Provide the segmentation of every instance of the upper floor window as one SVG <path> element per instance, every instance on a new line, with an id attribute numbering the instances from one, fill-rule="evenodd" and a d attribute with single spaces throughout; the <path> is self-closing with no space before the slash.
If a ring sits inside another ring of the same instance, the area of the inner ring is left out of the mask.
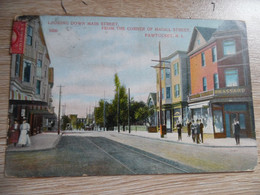
<path id="1" fill-rule="evenodd" d="M 170 69 L 166 68 L 168 69 L 165 69 L 166 78 L 170 78 Z"/>
<path id="2" fill-rule="evenodd" d="M 205 57 L 205 53 L 203 52 L 202 51 L 201 56 L 202 66 L 205 66 L 206 64 Z"/>
<path id="3" fill-rule="evenodd" d="M 25 82 L 30 82 L 30 78 L 31 74 L 30 76 L 31 70 L 31 63 L 26 61 L 24 61 L 23 70 L 23 79 L 21 79 Z"/>
<path id="4" fill-rule="evenodd" d="M 238 75 L 238 70 L 236 69 L 228 69 L 230 70 L 225 70 L 225 77 L 226 87 L 228 87 L 239 86 Z"/>
<path id="5" fill-rule="evenodd" d="M 200 40 L 198 38 L 197 43 L 197 45 L 200 45 Z"/>
<path id="6" fill-rule="evenodd" d="M 164 71 L 165 70 L 161 69 L 161 80 L 165 79 L 164 78 Z"/>
<path id="7" fill-rule="evenodd" d="M 180 85 L 178 84 L 174 86 L 174 93 L 175 97 L 179 97 L 180 95 Z"/>
<path id="8" fill-rule="evenodd" d="M 15 68 L 15 76 L 18 77 L 19 77 L 20 73 L 20 64 L 21 58 L 20 54 L 18 54 L 16 55 Z"/>
<path id="9" fill-rule="evenodd" d="M 212 62 L 216 62 L 217 60 L 217 56 L 216 47 L 213 47 L 212 50 Z"/>
<path id="10" fill-rule="evenodd" d="M 41 89 L 41 81 L 39 80 L 37 80 L 36 85 L 36 94 L 38 94 L 39 96 Z"/>
<path id="11" fill-rule="evenodd" d="M 33 32 L 33 28 L 32 27 L 28 25 L 27 28 L 27 33 L 26 44 L 28 45 L 32 45 L 32 40 Z"/>
<path id="12" fill-rule="evenodd" d="M 161 93 L 162 93 L 161 96 L 162 94 L 162 99 L 164 99 L 164 89 L 163 87 Z"/>
<path id="13" fill-rule="evenodd" d="M 166 99 L 170 99 L 171 97 L 171 87 L 166 87 Z"/>
<path id="14" fill-rule="evenodd" d="M 203 91 L 207 91 L 207 78 L 205 77 L 203 77 Z"/>
<path id="15" fill-rule="evenodd" d="M 224 56 L 227 55 L 231 55 L 236 53 L 236 44 L 234 40 L 226 40 L 228 41 L 224 41 L 223 44 L 223 48 Z"/>
<path id="16" fill-rule="evenodd" d="M 36 75 L 37 77 L 41 77 L 42 75 L 42 55 L 40 54 L 38 55 L 37 64 L 37 70 Z"/>
<path id="17" fill-rule="evenodd" d="M 218 89 L 219 87 L 219 80 L 217 72 L 215 75 L 214 73 L 214 89 Z"/>
<path id="18" fill-rule="evenodd" d="M 180 64 L 176 63 L 174 65 L 174 74 L 175 76 L 179 74 L 179 65 Z"/>

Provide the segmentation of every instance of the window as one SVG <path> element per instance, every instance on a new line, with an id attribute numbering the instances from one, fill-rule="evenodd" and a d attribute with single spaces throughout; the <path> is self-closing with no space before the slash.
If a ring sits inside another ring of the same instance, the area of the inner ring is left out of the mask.
<path id="1" fill-rule="evenodd" d="M 164 99 L 164 89 L 163 87 L 161 93 L 162 93 L 161 96 L 162 94 L 162 99 Z"/>
<path id="2" fill-rule="evenodd" d="M 42 61 L 43 60 L 39 59 L 37 61 L 37 72 L 36 73 L 37 77 L 41 77 L 42 75 Z"/>
<path id="3" fill-rule="evenodd" d="M 21 59 L 20 54 L 17 54 L 16 56 L 15 69 L 15 76 L 18 77 L 19 77 L 20 73 L 20 61 Z"/>
<path id="4" fill-rule="evenodd" d="M 205 53 L 203 51 L 201 54 L 202 66 L 205 66 L 206 65 L 205 58 Z"/>
<path id="5" fill-rule="evenodd" d="M 166 74 L 166 78 L 170 78 L 170 69 L 166 68 L 168 69 L 165 69 Z"/>
<path id="6" fill-rule="evenodd" d="M 174 65 L 174 74 L 175 76 L 179 74 L 179 65 L 180 64 L 176 63 Z"/>
<path id="7" fill-rule="evenodd" d="M 199 46 L 200 44 L 200 40 L 198 38 L 197 43 Z"/>
<path id="8" fill-rule="evenodd" d="M 203 77 L 203 91 L 207 91 L 207 81 L 206 77 Z"/>
<path id="9" fill-rule="evenodd" d="M 27 29 L 27 33 L 26 44 L 28 45 L 32 45 L 32 41 L 33 31 L 32 27 L 28 25 Z"/>
<path id="10" fill-rule="evenodd" d="M 166 87 L 166 99 L 170 99 L 171 97 L 171 87 Z"/>
<path id="11" fill-rule="evenodd" d="M 165 79 L 164 78 L 164 71 L 165 70 L 161 69 L 161 80 Z"/>
<path id="12" fill-rule="evenodd" d="M 216 74 L 218 73 L 214 74 L 214 89 L 218 89 L 219 87 L 219 83 L 218 74 Z"/>
<path id="13" fill-rule="evenodd" d="M 37 80 L 36 85 L 36 94 L 40 95 L 38 94 L 40 94 L 41 86 L 41 81 L 39 80 Z"/>
<path id="14" fill-rule="evenodd" d="M 225 73 L 225 77 L 226 87 L 228 87 L 239 86 L 238 79 L 238 70 L 236 69 L 232 69 L 230 70 L 226 70 Z"/>
<path id="15" fill-rule="evenodd" d="M 213 47 L 212 50 L 212 62 L 216 62 L 217 58 L 217 56 L 216 47 Z"/>
<path id="16" fill-rule="evenodd" d="M 31 68 L 31 63 L 26 61 L 24 61 L 23 72 L 23 81 L 26 82 L 30 82 L 30 78 Z"/>
<path id="17" fill-rule="evenodd" d="M 231 55 L 236 53 L 236 45 L 234 40 L 227 40 L 229 41 L 224 41 L 223 44 L 224 57 L 226 55 Z"/>
<path id="18" fill-rule="evenodd" d="M 179 97 L 180 95 L 180 85 L 178 84 L 174 86 L 174 91 L 175 97 Z"/>

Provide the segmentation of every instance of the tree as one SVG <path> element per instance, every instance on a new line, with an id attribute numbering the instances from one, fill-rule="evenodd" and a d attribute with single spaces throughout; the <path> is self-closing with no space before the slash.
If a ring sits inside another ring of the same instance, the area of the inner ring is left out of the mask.
<path id="1" fill-rule="evenodd" d="M 70 118 L 66 115 L 65 115 L 63 116 L 62 117 L 62 122 L 61 126 L 62 130 L 65 130 L 67 126 L 67 124 L 71 122 Z"/>
<path id="2" fill-rule="evenodd" d="M 119 102 L 119 123 L 120 124 L 123 126 L 123 130 L 125 130 L 125 126 L 127 125 L 128 121 L 128 95 L 127 95 L 125 86 L 121 85 L 120 82 L 119 78 L 117 74 L 116 73 L 114 78 L 115 90 L 115 95 L 114 99 L 112 103 L 113 104 L 113 108 L 112 109 L 113 113 L 117 113 L 118 105 Z M 119 101 L 118 100 L 118 91 L 119 93 Z"/>

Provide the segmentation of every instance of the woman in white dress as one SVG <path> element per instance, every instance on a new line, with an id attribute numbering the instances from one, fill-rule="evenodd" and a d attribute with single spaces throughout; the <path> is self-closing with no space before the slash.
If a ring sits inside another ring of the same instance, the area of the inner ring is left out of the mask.
<path id="1" fill-rule="evenodd" d="M 19 139 L 18 144 L 24 146 L 30 146 L 31 142 L 29 136 L 30 126 L 26 121 L 26 119 L 24 119 L 23 122 L 24 123 L 20 125 L 20 135 Z"/>

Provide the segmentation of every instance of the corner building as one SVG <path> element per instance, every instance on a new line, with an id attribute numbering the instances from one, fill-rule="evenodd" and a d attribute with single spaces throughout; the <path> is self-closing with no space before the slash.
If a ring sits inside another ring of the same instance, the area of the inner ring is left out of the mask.
<path id="1" fill-rule="evenodd" d="M 233 122 L 235 118 L 239 120 L 241 128 L 241 133 L 242 137 L 246 137 L 255 138 L 254 121 L 251 85 L 247 41 L 246 30 L 244 22 L 234 21 L 224 21 L 217 29 L 198 27 L 194 27 L 193 33 L 190 42 L 188 53 L 190 64 L 190 81 L 191 89 L 188 101 L 190 114 L 193 119 L 202 119 L 204 126 L 204 132 L 214 134 L 215 138 L 233 137 Z"/>

